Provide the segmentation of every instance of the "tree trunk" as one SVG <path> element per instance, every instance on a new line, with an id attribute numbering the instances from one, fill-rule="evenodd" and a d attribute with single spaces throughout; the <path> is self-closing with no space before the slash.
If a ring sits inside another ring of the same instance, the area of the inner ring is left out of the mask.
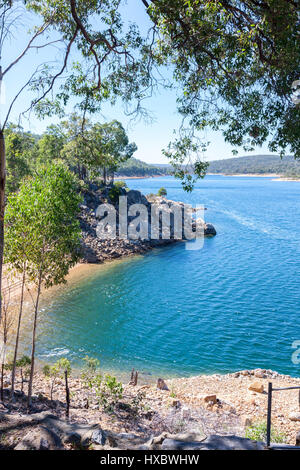
<path id="1" fill-rule="evenodd" d="M 106 169 L 104 166 L 103 171 L 103 180 L 105 187 L 107 183 L 107 178 Z"/>
<path id="2" fill-rule="evenodd" d="M 36 335 L 37 320 L 38 312 L 39 301 L 40 297 L 42 280 L 42 273 L 40 273 L 39 277 L 37 294 L 35 306 L 34 319 L 32 338 L 31 364 L 30 375 L 28 387 L 28 397 L 27 404 L 28 410 L 31 408 L 32 400 L 31 401 L 32 393 L 32 388 L 34 372 L 35 349 Z"/>
<path id="3" fill-rule="evenodd" d="M 17 332 L 16 337 L 15 348 L 14 352 L 13 365 L 11 379 L 11 398 L 13 401 L 14 397 L 14 387 L 15 383 L 16 367 L 17 358 L 19 341 L 20 334 L 20 330 L 22 315 L 23 310 L 24 292 L 26 273 L 25 268 L 26 270 L 26 263 L 24 263 L 23 268 L 23 272 L 22 283 L 21 292 L 20 303 L 18 319 Z"/>
<path id="4" fill-rule="evenodd" d="M 0 387 L 1 391 L 0 393 L 2 404 L 4 401 L 4 360 L 2 360 L 1 369 L 1 383 Z"/>
<path id="5" fill-rule="evenodd" d="M 53 393 L 55 381 L 55 377 L 51 382 L 50 393 L 50 399 L 52 402 L 53 398 Z"/>
<path id="6" fill-rule="evenodd" d="M 0 393 L 1 401 L 4 402 L 4 372 L 6 356 L 7 338 L 6 333 L 4 333 L 4 336 L 1 363 L 1 376 Z"/>
<path id="7" fill-rule="evenodd" d="M 69 371 L 65 370 L 65 382 L 66 400 L 66 415 L 67 419 L 69 417 L 70 401 L 70 395 L 68 383 L 68 372 Z"/>
<path id="8" fill-rule="evenodd" d="M 1 320 L 2 308 L 2 295 L 1 297 L 2 289 L 2 270 L 3 264 L 4 242 L 4 223 L 5 201 L 5 190 L 6 168 L 5 145 L 5 140 L 3 131 L 1 128 L 0 133 L 0 318 Z"/>
<path id="9" fill-rule="evenodd" d="M 22 367 L 20 371 L 21 377 L 21 390 L 23 393 L 24 383 L 23 370 Z"/>

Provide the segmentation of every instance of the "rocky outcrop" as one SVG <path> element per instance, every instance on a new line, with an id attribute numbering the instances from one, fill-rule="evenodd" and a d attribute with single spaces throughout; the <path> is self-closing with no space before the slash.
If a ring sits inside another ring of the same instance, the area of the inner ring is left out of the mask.
<path id="1" fill-rule="evenodd" d="M 136 204 L 142 204 L 146 207 L 148 215 L 148 235 L 146 238 L 132 239 L 123 239 L 118 237 L 119 225 L 119 204 L 109 199 L 109 190 L 100 191 L 94 186 L 84 193 L 84 202 L 80 207 L 80 213 L 79 217 L 82 233 L 82 248 L 83 260 L 88 263 L 100 263 L 104 261 L 137 254 L 142 254 L 154 248 L 185 240 L 185 235 L 183 231 L 181 240 L 174 236 L 174 211 L 178 210 L 182 211 L 182 223 L 184 222 L 183 203 L 172 201 L 162 197 L 154 196 L 146 198 L 140 191 L 134 190 L 127 191 L 121 187 L 121 195 L 127 196 L 127 202 L 128 208 Z M 98 238 L 96 231 L 99 220 L 97 213 L 97 208 L 106 203 L 110 203 L 115 207 L 117 219 L 117 238 L 105 239 Z M 160 227 L 159 237 L 154 238 L 151 231 L 152 225 L 152 215 L 155 211 L 162 210 L 166 215 L 170 217 L 170 237 L 165 238 Z M 203 235 L 209 237 L 216 235 L 216 231 L 212 224 L 206 223 L 201 219 L 197 219 L 198 228 L 200 227 Z M 193 215 L 195 211 L 191 206 L 188 210 L 185 205 L 186 213 L 191 219 L 192 230 L 196 231 L 196 220 Z M 135 219 L 135 216 L 128 215 L 128 223 Z"/>

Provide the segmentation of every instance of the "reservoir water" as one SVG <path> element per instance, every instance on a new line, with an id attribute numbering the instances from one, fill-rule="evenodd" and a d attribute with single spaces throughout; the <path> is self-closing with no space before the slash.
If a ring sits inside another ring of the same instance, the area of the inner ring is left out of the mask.
<path id="1" fill-rule="evenodd" d="M 104 369 L 122 371 L 129 371 L 134 367 L 146 374 L 187 375 L 218 372 L 223 373 L 249 368 L 268 368 L 294 376 L 299 375 L 300 369 L 295 352 L 296 341 L 300 342 L 300 281 L 299 277 L 300 259 L 300 182 L 275 182 L 271 178 L 207 176 L 190 195 L 184 192 L 179 182 L 171 177 L 126 181 L 129 187 L 146 193 L 155 192 L 162 186 L 167 189 L 169 199 L 204 205 L 209 209 L 205 213 L 206 221 L 213 223 L 217 231 L 216 237 L 205 240 L 202 250 L 185 250 L 185 244 L 181 243 L 94 270 L 91 275 L 58 289 L 55 295 L 45 299 L 42 306 L 38 331 L 37 354 L 42 361 L 52 361 L 66 356 L 76 364 L 86 355 L 99 358 Z"/>

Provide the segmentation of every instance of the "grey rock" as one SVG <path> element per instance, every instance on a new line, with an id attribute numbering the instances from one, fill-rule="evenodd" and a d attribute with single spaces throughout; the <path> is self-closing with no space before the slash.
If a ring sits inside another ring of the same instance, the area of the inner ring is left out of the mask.
<path id="1" fill-rule="evenodd" d="M 81 443 L 81 435 L 75 431 L 73 432 L 68 432 L 63 438 L 63 443 L 66 444 L 70 444 L 75 446 L 79 446 Z"/>
<path id="2" fill-rule="evenodd" d="M 106 439 L 106 435 L 104 431 L 100 429 L 93 431 L 91 438 L 92 443 L 94 443 L 100 445 L 105 445 Z"/>
<path id="3" fill-rule="evenodd" d="M 202 446 L 202 442 L 189 442 L 172 439 L 165 439 L 162 444 L 161 447 L 162 450 L 200 450 Z"/>
<path id="4" fill-rule="evenodd" d="M 135 190 L 131 190 L 126 193 L 128 205 L 137 204 L 143 204 L 147 206 L 149 206 L 149 203 L 147 199 L 140 191 Z"/>
<path id="5" fill-rule="evenodd" d="M 266 378 L 266 375 L 262 369 L 256 369 L 254 372 L 254 376 L 258 378 Z"/>
<path id="6" fill-rule="evenodd" d="M 163 379 L 162 378 L 158 378 L 157 384 L 157 388 L 161 390 L 167 391 L 170 389 L 167 386 L 167 385 Z"/>
<path id="7" fill-rule="evenodd" d="M 60 439 L 58 435 L 49 429 L 43 426 L 40 426 L 28 432 L 13 450 L 54 450 L 62 448 L 62 444 Z"/>
<path id="8" fill-rule="evenodd" d="M 184 441 L 176 439 L 165 439 L 162 444 L 161 449 L 164 450 L 264 450 L 265 446 L 263 442 L 258 442 L 248 439 L 236 436 L 225 436 L 211 435 L 206 439 L 202 441 Z"/>
<path id="9" fill-rule="evenodd" d="M 254 441 L 249 439 L 236 436 L 226 436 L 210 435 L 204 442 L 207 447 L 211 449 L 222 450 L 264 450 L 265 446 L 264 442 L 260 442 Z"/>
<path id="10" fill-rule="evenodd" d="M 207 236 L 215 236 L 217 233 L 215 227 L 210 223 L 206 223 L 204 226 L 204 235 Z"/>

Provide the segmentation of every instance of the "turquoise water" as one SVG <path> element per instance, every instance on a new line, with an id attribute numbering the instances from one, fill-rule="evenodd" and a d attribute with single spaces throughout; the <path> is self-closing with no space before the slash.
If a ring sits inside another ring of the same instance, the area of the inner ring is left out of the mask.
<path id="1" fill-rule="evenodd" d="M 291 359 L 293 341 L 300 340 L 299 314 L 300 308 L 299 276 L 300 256 L 300 182 L 275 182 L 270 178 L 208 176 L 199 183 L 192 194 L 184 194 L 179 182 L 170 177 L 127 181 L 128 186 L 146 193 L 155 192 L 162 186 L 167 188 L 169 198 L 195 204 L 205 205 L 208 209 L 205 213 L 206 220 L 214 224 L 217 230 L 217 237 L 205 240 L 203 250 L 189 251 L 181 243 L 101 269 L 88 278 L 59 290 L 55 298 L 43 305 L 38 337 L 37 355 L 43 360 L 53 360 L 64 355 L 75 361 L 86 355 L 99 357 L 103 368 L 123 371 L 127 371 L 134 367 L 145 373 L 164 373 L 168 375 L 187 375 L 203 373 L 226 372 L 248 368 L 262 367 L 293 375 L 299 375 L 300 365 L 294 365 Z"/>

